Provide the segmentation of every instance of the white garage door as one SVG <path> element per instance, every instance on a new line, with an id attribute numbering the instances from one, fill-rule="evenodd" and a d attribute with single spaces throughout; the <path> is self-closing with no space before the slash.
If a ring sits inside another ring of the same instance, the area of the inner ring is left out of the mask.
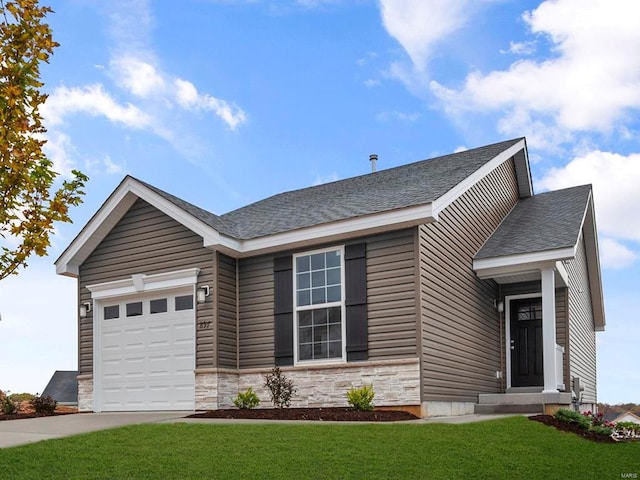
<path id="1" fill-rule="evenodd" d="M 100 366 L 97 402 L 103 411 L 190 410 L 194 410 L 195 364 L 195 317 L 193 289 L 186 289 L 139 297 L 131 297 L 116 301 L 102 301 L 99 305 L 100 313 Z"/>

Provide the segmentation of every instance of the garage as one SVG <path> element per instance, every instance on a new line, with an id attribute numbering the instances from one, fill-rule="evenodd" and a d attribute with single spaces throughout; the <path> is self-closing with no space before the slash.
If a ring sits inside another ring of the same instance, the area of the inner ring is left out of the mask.
<path id="1" fill-rule="evenodd" d="M 193 287 L 189 287 L 101 300 L 95 303 L 97 326 L 95 349 L 95 375 L 94 382 L 96 411 L 194 410 L 195 386 L 195 311 Z"/>

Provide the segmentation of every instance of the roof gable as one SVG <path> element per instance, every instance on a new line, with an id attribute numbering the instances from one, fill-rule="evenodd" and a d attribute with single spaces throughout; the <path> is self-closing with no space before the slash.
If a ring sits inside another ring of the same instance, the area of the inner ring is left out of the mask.
<path id="1" fill-rule="evenodd" d="M 507 141 L 330 183 L 279 194 L 222 215 L 216 215 L 137 179 L 127 176 L 110 196 L 55 263 L 58 274 L 77 276 L 79 267 L 139 197 L 203 237 L 203 246 L 215 248 L 233 256 L 241 256 L 286 248 L 302 247 L 320 241 L 333 242 L 352 237 L 408 227 L 437 220 L 438 213 L 478 181 L 503 162 L 513 158 L 517 169 L 528 174 L 518 180 L 521 197 L 527 197 L 532 193 L 525 140 L 521 138 Z"/>

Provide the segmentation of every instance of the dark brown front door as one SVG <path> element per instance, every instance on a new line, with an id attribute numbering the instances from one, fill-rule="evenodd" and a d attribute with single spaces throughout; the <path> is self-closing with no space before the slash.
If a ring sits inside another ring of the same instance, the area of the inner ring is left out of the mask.
<path id="1" fill-rule="evenodd" d="M 542 298 L 528 298 L 524 299 L 512 300 L 510 304 L 510 331 L 511 337 L 510 341 L 511 355 L 511 387 L 542 386 L 544 382 L 543 364 L 542 307 Z"/>

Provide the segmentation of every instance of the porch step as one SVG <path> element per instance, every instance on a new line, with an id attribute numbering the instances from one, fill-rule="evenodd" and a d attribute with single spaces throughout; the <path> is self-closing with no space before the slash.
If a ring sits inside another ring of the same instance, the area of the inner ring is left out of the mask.
<path id="1" fill-rule="evenodd" d="M 532 393 L 516 393 L 494 394 L 478 394 L 478 404 L 528 405 L 537 404 L 562 404 L 571 405 L 571 394 L 565 392 L 543 393 Z"/>
<path id="2" fill-rule="evenodd" d="M 511 413 L 534 414 L 539 414 L 544 413 L 544 404 L 486 404 L 475 404 L 474 411 L 477 414 Z"/>

